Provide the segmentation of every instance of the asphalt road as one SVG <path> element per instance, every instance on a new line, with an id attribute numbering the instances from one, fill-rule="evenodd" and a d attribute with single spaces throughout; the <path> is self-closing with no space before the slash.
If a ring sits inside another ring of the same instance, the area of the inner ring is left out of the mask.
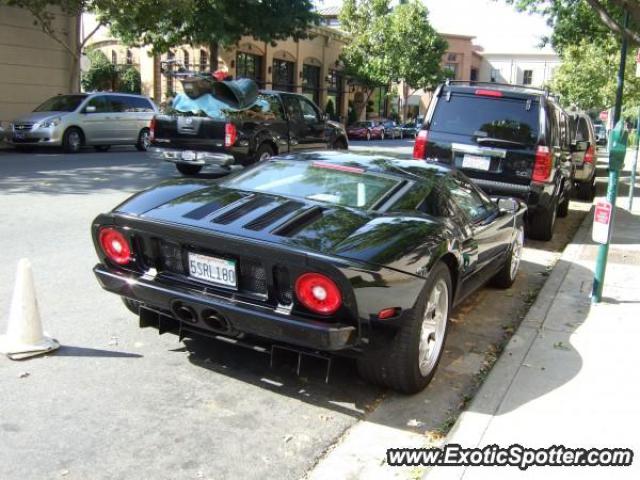
<path id="1" fill-rule="evenodd" d="M 32 262 L 41 315 L 46 330 L 64 345 L 57 353 L 19 363 L 0 358 L 0 477 L 4 479 L 98 479 L 151 478 L 155 479 L 300 478 L 347 429 L 365 417 L 398 429 L 408 429 L 407 420 L 419 418 L 423 429 L 433 429 L 441 425 L 469 391 L 487 350 L 503 337 L 505 326 L 513 325 L 534 291 L 544 283 L 545 273 L 588 208 L 583 204 L 572 205 L 570 217 L 559 221 L 556 237 L 549 245 L 530 242 L 516 287 L 507 292 L 484 288 L 453 313 L 454 326 L 442 366 L 431 387 L 416 397 L 400 397 L 366 384 L 357 377 L 352 361 L 337 359 L 328 384 L 324 383 L 324 363 L 305 360 L 300 377 L 295 374 L 295 359 L 282 354 L 270 369 L 268 356 L 212 340 L 178 342 L 177 336 L 159 336 L 155 330 L 138 328 L 137 321 L 115 297 L 100 290 L 90 270 L 97 260 L 88 230 L 93 218 L 141 189 L 178 174 L 171 164 L 154 162 L 135 150 L 124 149 L 105 153 L 87 151 L 73 156 L 51 151 L 23 154 L 0 152 L 0 332 L 5 330 L 17 260 L 27 256 Z M 352 149 L 411 154 L 412 140 L 352 143 Z M 390 404 L 393 413 L 378 419 L 372 410 L 382 403 Z"/>

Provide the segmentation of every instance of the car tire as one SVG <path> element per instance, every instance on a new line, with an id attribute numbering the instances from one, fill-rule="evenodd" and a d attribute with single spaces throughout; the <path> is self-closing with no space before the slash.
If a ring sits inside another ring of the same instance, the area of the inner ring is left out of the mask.
<path id="1" fill-rule="evenodd" d="M 366 140 L 369 141 L 371 140 L 371 132 L 369 131 L 367 131 L 366 136 Z"/>
<path id="2" fill-rule="evenodd" d="M 595 178 L 595 174 L 594 177 L 590 182 L 586 183 L 578 183 L 576 187 L 577 187 L 577 198 L 583 201 L 592 202 L 595 197 L 596 191 Z"/>
<path id="3" fill-rule="evenodd" d="M 529 220 L 528 237 L 535 240 L 548 241 L 552 239 L 558 209 L 555 200 L 552 207 L 548 209 L 539 208 Z"/>
<path id="4" fill-rule="evenodd" d="M 385 140 L 385 132 L 383 129 L 380 133 L 380 139 L 381 141 Z"/>
<path id="5" fill-rule="evenodd" d="M 347 141 L 343 138 L 337 138 L 332 145 L 332 149 L 337 150 L 346 150 L 348 149 L 348 145 Z"/>
<path id="6" fill-rule="evenodd" d="M 137 142 L 135 146 L 138 151 L 147 151 L 150 144 L 150 130 L 147 128 L 143 128 L 139 133 Z"/>
<path id="7" fill-rule="evenodd" d="M 79 128 L 71 127 L 64 132 L 62 141 L 63 149 L 66 153 L 78 153 L 82 147 L 83 141 L 83 135 Z"/>
<path id="8" fill-rule="evenodd" d="M 563 218 L 567 217 L 569 210 L 570 195 L 568 193 L 563 200 L 558 206 L 558 210 L 557 215 L 558 217 Z"/>
<path id="9" fill-rule="evenodd" d="M 139 316 L 139 312 L 141 303 L 137 301 L 125 297 L 121 297 L 121 299 L 126 308 L 134 314 Z"/>
<path id="10" fill-rule="evenodd" d="M 94 148 L 96 151 L 101 152 L 106 152 L 112 147 L 109 145 L 95 145 Z"/>
<path id="11" fill-rule="evenodd" d="M 181 163 L 176 163 L 176 167 L 179 172 L 185 175 L 195 175 L 199 173 L 202 169 L 203 167 L 200 165 L 196 165 Z"/>
<path id="12" fill-rule="evenodd" d="M 255 158 L 255 163 L 267 161 L 276 154 L 273 149 L 268 143 L 262 143 L 259 147 L 256 153 Z"/>
<path id="13" fill-rule="evenodd" d="M 520 264 L 524 242 L 524 230 L 522 226 L 516 230 L 515 237 L 508 252 L 505 261 L 500 271 L 492 278 L 492 284 L 497 287 L 505 289 L 511 287 L 515 281 Z"/>
<path id="14" fill-rule="evenodd" d="M 363 354 L 357 361 L 358 370 L 361 376 L 367 381 L 408 394 L 416 393 L 424 389 L 433 377 L 443 352 L 449 325 L 449 313 L 451 309 L 451 300 L 452 284 L 449 269 L 444 262 L 439 262 L 434 267 L 424 289 L 417 300 L 415 306 L 407 316 L 386 348 Z M 431 330 L 431 335 L 425 335 Z"/>

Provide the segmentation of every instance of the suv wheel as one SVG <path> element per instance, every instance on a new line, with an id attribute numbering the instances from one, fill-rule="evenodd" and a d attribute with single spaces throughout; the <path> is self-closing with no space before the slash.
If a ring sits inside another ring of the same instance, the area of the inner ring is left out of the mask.
<path id="1" fill-rule="evenodd" d="M 267 143 L 263 143 L 258 149 L 255 156 L 256 162 L 261 162 L 268 161 L 274 154 L 273 148 Z"/>
<path id="2" fill-rule="evenodd" d="M 451 305 L 451 279 L 448 267 L 440 261 L 433 270 L 426 287 L 419 297 L 413 310 L 389 342 L 389 346 L 364 355 L 357 360 L 358 371 L 365 380 L 406 393 L 415 393 L 424 389 L 433 377 L 443 352 L 449 323 L 449 312 Z"/>
<path id="3" fill-rule="evenodd" d="M 569 212 L 569 196 L 568 192 L 565 196 L 565 197 L 558 207 L 557 216 L 563 218 L 567 216 Z"/>
<path id="4" fill-rule="evenodd" d="M 78 153 L 80 150 L 83 143 L 83 139 L 81 131 L 77 128 L 72 127 L 66 130 L 63 136 L 63 140 L 62 142 L 64 151 L 67 153 Z"/>
<path id="5" fill-rule="evenodd" d="M 176 163 L 176 167 L 179 172 L 185 175 L 194 175 L 200 172 L 203 166 L 199 165 L 194 165 L 182 163 Z"/>
<path id="6" fill-rule="evenodd" d="M 551 240 L 553 233 L 558 208 L 556 203 L 554 202 L 553 206 L 549 209 L 538 209 L 529 221 L 528 237 L 536 240 L 547 241 Z"/>
<path id="7" fill-rule="evenodd" d="M 594 175 L 593 179 L 589 182 L 577 184 L 577 195 L 578 199 L 589 202 L 592 202 L 596 194 L 595 175 Z"/>

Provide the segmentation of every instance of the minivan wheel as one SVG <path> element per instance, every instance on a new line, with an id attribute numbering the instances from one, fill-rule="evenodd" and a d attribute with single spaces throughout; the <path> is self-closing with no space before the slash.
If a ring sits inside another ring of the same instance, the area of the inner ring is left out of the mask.
<path id="1" fill-rule="evenodd" d="M 111 147 L 110 145 L 96 145 L 95 144 L 94 149 L 99 152 L 104 152 L 108 151 Z"/>
<path id="2" fill-rule="evenodd" d="M 139 132 L 138 140 L 135 146 L 137 150 L 142 151 L 147 151 L 150 144 L 150 131 L 148 128 L 144 128 Z"/>
<path id="3" fill-rule="evenodd" d="M 193 175 L 197 174 L 201 171 L 202 167 L 201 165 L 194 165 L 182 163 L 176 163 L 176 167 L 179 172 L 185 175 Z"/>
<path id="4" fill-rule="evenodd" d="M 412 311 L 407 316 L 387 347 L 368 353 L 364 353 L 357 361 L 358 371 L 365 380 L 405 393 L 417 393 L 426 387 L 433 377 L 442 355 L 448 329 L 452 289 L 449 269 L 443 261 L 435 265 L 425 288 L 420 295 Z"/>
<path id="5" fill-rule="evenodd" d="M 530 218 L 529 223 L 528 234 L 529 238 L 536 240 L 547 241 L 551 240 L 555 224 L 556 216 L 558 209 L 555 202 L 550 209 L 541 209 L 536 210 L 535 214 Z"/>
<path id="6" fill-rule="evenodd" d="M 78 129 L 72 127 L 65 131 L 63 138 L 63 148 L 66 153 L 77 153 L 80 151 L 83 141 L 82 132 Z"/>

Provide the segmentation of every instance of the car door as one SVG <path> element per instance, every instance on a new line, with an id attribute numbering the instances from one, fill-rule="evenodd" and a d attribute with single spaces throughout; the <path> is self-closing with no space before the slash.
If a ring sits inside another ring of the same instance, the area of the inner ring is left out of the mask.
<path id="1" fill-rule="evenodd" d="M 112 142 L 114 138 L 110 129 L 110 125 L 114 116 L 108 101 L 107 95 L 96 95 L 89 99 L 81 110 L 83 117 L 81 127 L 83 130 L 87 144 L 107 144 Z"/>
<path id="2" fill-rule="evenodd" d="M 293 95 L 283 94 L 281 95 L 285 109 L 288 122 L 289 134 L 289 147 L 290 151 L 299 151 L 305 148 L 304 143 L 302 140 L 306 133 L 306 126 L 298 98 Z"/>
<path id="3" fill-rule="evenodd" d="M 454 207 L 466 221 L 462 230 L 463 234 L 462 248 L 464 261 L 463 288 L 467 293 L 477 288 L 499 269 L 502 264 L 499 260 L 509 248 L 512 230 L 512 217 L 507 215 L 502 216 L 497 207 L 488 196 L 474 185 L 465 177 L 458 172 L 446 178 L 446 189 Z"/>
<path id="4" fill-rule="evenodd" d="M 135 106 L 130 100 L 132 98 L 124 95 L 109 95 L 108 99 L 112 107 L 114 114 L 109 127 L 113 133 L 114 139 L 113 143 L 126 144 L 130 144 L 135 143 L 138 135 L 137 122 L 135 110 Z"/>
<path id="5" fill-rule="evenodd" d="M 326 134 L 326 122 L 323 115 L 317 107 L 311 101 L 304 97 L 298 96 L 306 128 L 304 137 L 302 142 L 305 146 L 305 148 L 326 148 L 328 141 Z"/>

